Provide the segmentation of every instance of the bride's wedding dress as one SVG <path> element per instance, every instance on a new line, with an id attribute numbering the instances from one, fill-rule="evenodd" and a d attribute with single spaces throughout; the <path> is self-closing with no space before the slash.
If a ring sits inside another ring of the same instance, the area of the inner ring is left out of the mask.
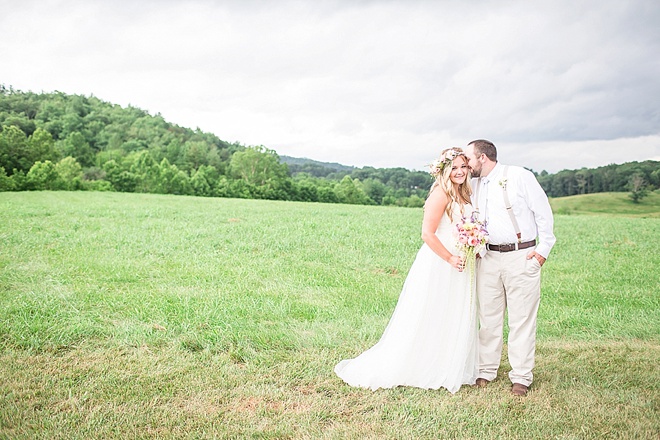
<path id="1" fill-rule="evenodd" d="M 374 390 L 399 386 L 410 386 L 428 389 L 438 389 L 442 386 L 453 394 L 464 384 L 474 384 L 477 377 L 477 308 L 473 270 L 457 271 L 424 244 L 419 251 L 407 277 L 394 312 L 379 342 L 356 358 L 342 361 L 334 367 L 336 374 L 350 385 Z M 458 254 L 453 232 L 461 218 L 460 205 L 454 202 L 452 212 L 453 222 L 444 214 L 436 233 L 443 245 L 453 254 Z M 467 204 L 464 208 L 466 217 L 470 215 L 472 208 Z"/>

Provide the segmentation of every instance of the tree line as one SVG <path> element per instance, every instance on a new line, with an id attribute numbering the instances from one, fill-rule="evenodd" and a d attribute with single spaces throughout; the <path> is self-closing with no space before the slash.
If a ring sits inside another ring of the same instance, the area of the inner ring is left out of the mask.
<path id="1" fill-rule="evenodd" d="M 421 207 L 433 180 L 427 172 L 395 168 L 352 167 L 279 156 L 275 151 L 262 146 L 249 146 L 223 141 L 213 134 L 168 123 L 160 114 L 153 115 L 132 106 L 126 108 L 103 101 L 93 96 L 69 95 L 60 92 L 46 93 L 22 92 L 0 85 L 0 191 L 47 190 L 87 190 L 137 192 L 336 203 L 389 205 Z M 554 197 L 604 191 L 630 191 L 632 184 L 651 190 L 659 187 L 658 161 L 647 161 L 549 174 L 544 171 L 536 176 L 548 194 Z"/>
<path id="2" fill-rule="evenodd" d="M 651 160 L 639 162 L 630 162 L 622 164 L 612 164 L 592 169 L 583 168 L 578 170 L 563 170 L 555 174 L 549 174 L 545 171 L 535 175 L 537 179 L 550 198 L 603 192 L 635 192 L 641 190 L 654 190 L 660 188 L 660 162 Z"/>

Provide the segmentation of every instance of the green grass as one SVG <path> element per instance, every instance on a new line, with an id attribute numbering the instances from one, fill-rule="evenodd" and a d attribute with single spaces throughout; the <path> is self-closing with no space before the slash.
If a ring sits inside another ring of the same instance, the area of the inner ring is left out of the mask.
<path id="1" fill-rule="evenodd" d="M 347 387 L 331 371 L 337 360 L 355 355 L 376 342 L 387 323 L 420 242 L 422 210 L 416 209 L 89 192 L 0 193 L 0 438 L 561 438 L 656 438 L 660 429 L 659 410 L 660 314 L 658 238 L 660 219 L 629 216 L 557 215 L 556 224 L 557 244 L 544 269 L 535 383 L 525 400 L 509 394 L 506 357 L 498 379 L 485 389 L 465 387 L 456 394 L 404 388 L 374 392 Z"/>
<path id="2" fill-rule="evenodd" d="M 660 189 L 650 193 L 638 203 L 633 203 L 629 196 L 630 193 L 617 192 L 588 194 L 557 198 L 550 199 L 550 201 L 554 212 L 561 214 L 576 214 L 621 215 L 639 217 L 651 217 L 656 218 L 660 217 Z"/>

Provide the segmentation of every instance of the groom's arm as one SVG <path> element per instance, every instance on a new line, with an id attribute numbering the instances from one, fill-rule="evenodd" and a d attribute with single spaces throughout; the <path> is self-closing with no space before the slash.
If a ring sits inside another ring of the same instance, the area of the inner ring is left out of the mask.
<path id="1" fill-rule="evenodd" d="M 554 222 L 552 210 L 547 196 L 535 177 L 531 172 L 527 172 L 522 175 L 523 180 L 523 184 L 522 188 L 525 188 L 525 197 L 528 207 L 533 213 L 536 225 L 538 237 L 538 244 L 536 247 L 535 252 L 543 258 L 543 261 L 538 261 L 542 264 L 548 256 L 557 239 L 553 233 Z"/>

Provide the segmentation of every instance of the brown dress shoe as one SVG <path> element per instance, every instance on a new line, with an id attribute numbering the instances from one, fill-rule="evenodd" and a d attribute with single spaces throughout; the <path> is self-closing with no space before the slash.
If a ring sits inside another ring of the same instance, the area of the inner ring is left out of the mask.
<path id="1" fill-rule="evenodd" d="M 511 391 L 513 395 L 518 396 L 526 396 L 526 395 L 528 391 L 528 386 L 518 383 L 514 383 Z"/>
<path id="2" fill-rule="evenodd" d="M 486 379 L 482 378 L 478 378 L 477 380 L 476 378 L 476 383 L 475 383 L 477 387 L 484 387 L 488 385 L 489 381 Z"/>

